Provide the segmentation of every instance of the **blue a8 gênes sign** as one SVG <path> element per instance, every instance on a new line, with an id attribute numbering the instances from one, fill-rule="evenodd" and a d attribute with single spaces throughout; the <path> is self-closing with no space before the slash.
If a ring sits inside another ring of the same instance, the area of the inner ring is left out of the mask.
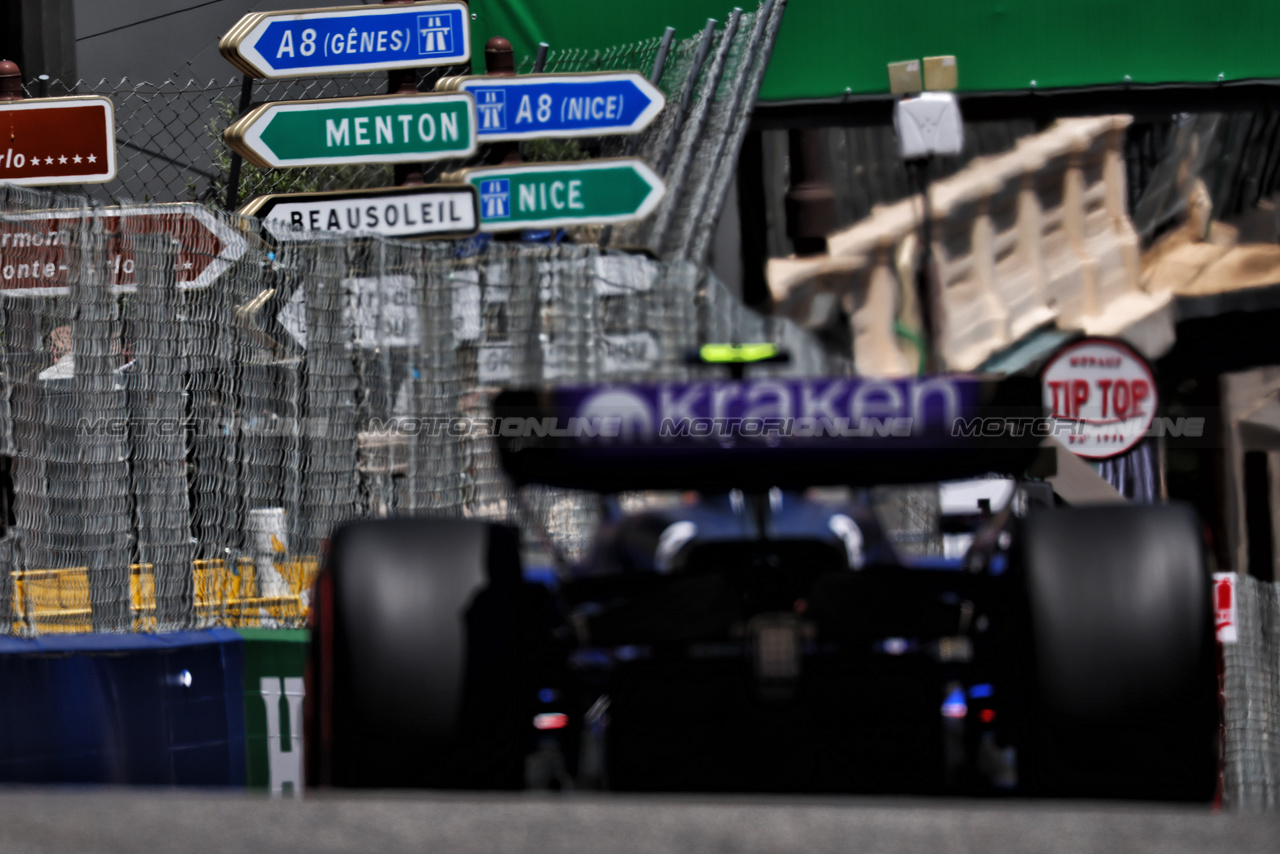
<path id="1" fill-rule="evenodd" d="M 515 77 L 495 77 L 483 76 L 445 79 L 438 88 L 470 92 L 476 98 L 479 141 L 486 142 L 523 140 L 543 137 L 575 137 L 638 133 L 646 128 L 664 107 L 664 95 L 637 72 L 530 75 Z"/>
<path id="2" fill-rule="evenodd" d="M 245 16 L 218 43 L 223 56 L 251 76 L 268 78 L 462 64 L 470 60 L 469 11 L 463 2 L 426 2 L 409 4 L 256 13 Z"/>

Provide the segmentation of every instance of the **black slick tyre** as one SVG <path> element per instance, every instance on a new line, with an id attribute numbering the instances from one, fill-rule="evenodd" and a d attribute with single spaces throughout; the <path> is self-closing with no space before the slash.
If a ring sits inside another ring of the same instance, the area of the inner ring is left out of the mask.
<path id="1" fill-rule="evenodd" d="M 405 519 L 352 522 L 334 532 L 328 559 L 317 583 L 308 689 L 307 774 L 310 784 L 350 787 L 513 788 L 523 784 L 524 673 L 520 658 L 521 584 L 517 534 L 513 529 L 472 520 Z"/>
<path id="2" fill-rule="evenodd" d="M 1210 577 L 1206 571 L 1198 522 L 1187 506 L 1105 506 L 1044 510 L 1027 517 L 1020 536 L 1030 640 L 1023 683 L 1024 721 L 1019 747 L 1020 776 L 1028 793 L 1048 797 L 1106 797 L 1204 801 L 1213 797 L 1217 773 L 1217 702 Z"/>

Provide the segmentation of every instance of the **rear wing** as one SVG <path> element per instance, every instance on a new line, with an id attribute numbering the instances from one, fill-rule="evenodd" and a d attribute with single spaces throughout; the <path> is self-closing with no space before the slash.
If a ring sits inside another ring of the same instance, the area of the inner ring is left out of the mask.
<path id="1" fill-rule="evenodd" d="M 740 381 L 690 381 L 560 387 L 534 391 L 508 390 L 496 397 L 494 430 L 504 469 L 517 485 L 533 483 L 606 492 L 640 489 L 760 490 L 765 488 L 927 482 L 989 473 L 1022 474 L 1034 459 L 1047 427 L 1038 386 L 1034 379 L 937 376 L 899 379 L 760 379 Z"/>

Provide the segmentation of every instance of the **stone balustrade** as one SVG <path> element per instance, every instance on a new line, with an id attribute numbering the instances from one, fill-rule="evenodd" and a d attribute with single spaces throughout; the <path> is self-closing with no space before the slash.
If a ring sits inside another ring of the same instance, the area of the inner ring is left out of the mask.
<path id="1" fill-rule="evenodd" d="M 1044 132 L 1024 139 L 1006 154 L 977 159 L 959 173 L 931 185 L 932 249 L 936 272 L 940 366 L 951 371 L 970 371 L 1032 330 L 1050 324 L 1094 334 L 1126 336 L 1149 355 L 1156 355 L 1173 341 L 1167 307 L 1171 295 L 1143 290 L 1139 239 L 1127 214 L 1123 146 L 1128 116 L 1061 120 Z M 770 260 L 767 273 L 777 312 L 813 329 L 832 323 L 842 305 L 851 325 L 855 365 L 860 374 L 890 376 L 916 372 L 921 361 L 911 331 L 921 328 L 914 286 L 924 208 L 919 195 L 877 209 L 867 218 L 829 237 L 827 255 Z"/>

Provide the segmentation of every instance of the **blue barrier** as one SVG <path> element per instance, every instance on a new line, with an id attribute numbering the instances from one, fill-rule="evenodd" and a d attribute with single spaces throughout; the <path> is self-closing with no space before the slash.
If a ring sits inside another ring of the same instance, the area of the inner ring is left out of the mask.
<path id="1" fill-rule="evenodd" d="M 67 635 L 26 639 L 0 638 L 0 781 L 28 783 L 106 783 L 245 786 L 244 641 L 234 630 L 215 629 L 167 634 Z"/>

